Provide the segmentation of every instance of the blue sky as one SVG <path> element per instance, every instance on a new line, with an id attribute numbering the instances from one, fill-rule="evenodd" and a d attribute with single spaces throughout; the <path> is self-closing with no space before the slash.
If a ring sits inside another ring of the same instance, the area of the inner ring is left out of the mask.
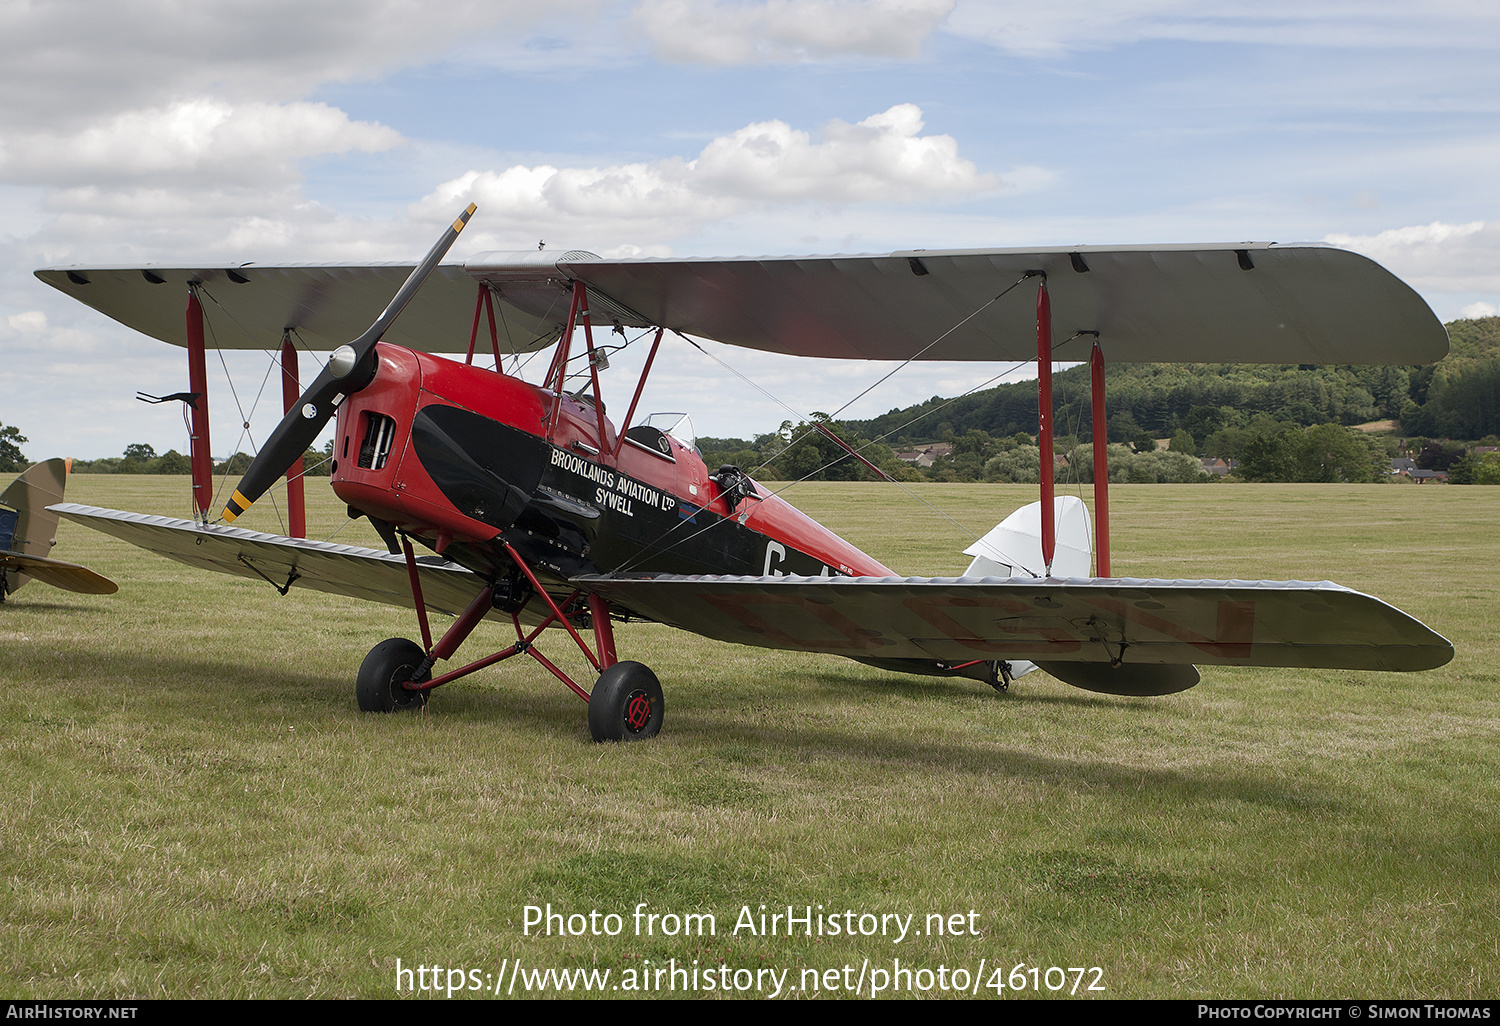
<path id="1" fill-rule="evenodd" d="M 74 4 L 0 2 L 0 367 L 0 422 L 21 428 L 30 457 L 118 455 L 131 441 L 185 450 L 181 418 L 132 398 L 186 387 L 183 352 L 135 335 L 40 285 L 30 271 L 56 264 L 358 261 L 416 258 L 466 201 L 481 209 L 454 254 L 547 244 L 613 255 L 726 255 L 888 251 L 895 248 L 1321 240 L 1367 253 L 1410 282 L 1444 320 L 1500 309 L 1500 216 L 1497 201 L 1500 12 L 1484 3 L 1215 3 L 1142 0 L 1034 5 L 938 0 L 759 2 L 562 0 L 556 3 L 263 2 L 241 8 L 144 1 L 102 5 L 79 27 Z M 690 410 L 704 434 L 746 436 L 773 429 L 790 414 L 683 346 L 661 364 L 646 405 Z M 837 406 L 885 371 L 716 350 L 800 413 Z M 919 366 L 902 373 L 849 412 L 864 416 L 978 384 L 1003 367 Z M 247 449 L 225 382 L 213 380 L 215 453 Z M 228 361 L 241 393 L 254 394 L 266 365 L 253 355 Z M 279 415 L 274 395 L 256 408 L 250 438 L 263 438 Z"/>

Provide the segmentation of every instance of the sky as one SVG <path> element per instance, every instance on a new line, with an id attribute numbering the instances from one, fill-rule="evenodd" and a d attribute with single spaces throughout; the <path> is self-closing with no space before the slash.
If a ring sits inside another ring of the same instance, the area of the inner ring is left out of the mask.
<path id="1" fill-rule="evenodd" d="M 443 0 L 262 0 L 245 6 L 144 0 L 97 3 L 0 1 L 0 423 L 20 429 L 29 458 L 118 456 L 131 443 L 187 451 L 180 410 L 134 399 L 186 389 L 186 352 L 134 333 L 40 283 L 31 272 L 54 266 L 416 261 L 467 202 L 480 207 L 450 258 L 488 250 L 584 249 L 606 256 L 733 256 L 961 248 L 1254 241 L 1334 243 L 1372 257 L 1410 283 L 1444 321 L 1500 312 L 1500 7 L 1489 2 L 1352 0 L 1054 0 L 1046 5 L 966 0 Z M 795 359 L 675 342 L 659 358 L 642 408 L 689 411 L 702 435 L 750 437 L 817 410 L 832 413 L 890 368 Z M 209 355 L 214 455 L 253 450 L 280 418 L 280 391 L 262 354 Z M 848 408 L 844 416 L 867 416 L 975 387 L 1007 366 L 915 364 Z M 642 344 L 615 361 L 608 388 L 629 392 Z"/>

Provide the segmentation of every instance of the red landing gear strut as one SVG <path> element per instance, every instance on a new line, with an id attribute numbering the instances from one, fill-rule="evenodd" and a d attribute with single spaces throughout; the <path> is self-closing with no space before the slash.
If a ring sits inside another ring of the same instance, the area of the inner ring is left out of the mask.
<path id="1" fill-rule="evenodd" d="M 383 712 L 423 707 L 430 690 L 516 655 L 527 653 L 588 704 L 588 720 L 595 741 L 645 739 L 659 733 L 664 713 L 663 691 L 654 673 L 641 663 L 617 660 L 608 604 L 602 597 L 575 592 L 559 605 L 512 546 L 504 546 L 512 561 L 529 583 L 532 596 L 542 599 L 548 611 L 542 622 L 528 631 L 521 625 L 519 604 L 510 614 L 517 640 L 504 649 L 436 678 L 430 674 L 438 660 L 448 660 L 495 604 L 495 585 L 485 586 L 437 642 L 433 643 L 412 544 L 403 536 L 403 547 L 423 644 L 399 638 L 389 639 L 372 648 L 361 666 L 356 683 L 356 694 L 361 710 Z M 556 626 L 564 628 L 599 676 L 590 693 L 537 649 L 535 642 L 545 629 Z M 592 626 L 594 644 L 592 649 L 578 630 Z"/>

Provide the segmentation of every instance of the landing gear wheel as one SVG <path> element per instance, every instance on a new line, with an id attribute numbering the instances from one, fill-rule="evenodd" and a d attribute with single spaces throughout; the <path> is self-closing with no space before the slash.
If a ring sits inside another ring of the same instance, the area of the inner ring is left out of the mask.
<path id="1" fill-rule="evenodd" d="M 357 701 L 360 709 L 367 712 L 388 712 L 419 709 L 425 705 L 428 693 L 424 691 L 410 691 L 401 686 L 412 677 L 425 658 L 423 650 L 413 642 L 400 638 L 392 638 L 378 644 L 368 653 L 359 670 L 355 688 Z"/>
<path id="2" fill-rule="evenodd" d="M 663 692 L 656 675 L 646 666 L 636 661 L 616 662 L 601 674 L 591 693 L 588 708 L 588 719 L 591 735 L 596 742 L 641 740 L 655 736 L 660 730 L 664 714 Z"/>

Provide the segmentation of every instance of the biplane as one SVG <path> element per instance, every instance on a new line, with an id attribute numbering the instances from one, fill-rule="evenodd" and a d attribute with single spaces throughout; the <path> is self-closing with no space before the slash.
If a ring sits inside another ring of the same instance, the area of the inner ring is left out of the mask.
<path id="1" fill-rule="evenodd" d="M 56 543 L 55 535 L 60 516 L 50 508 L 63 500 L 68 467 L 63 459 L 56 458 L 31 465 L 0 494 L 0 602 L 34 579 L 61 589 L 82 594 L 114 594 L 118 589 L 114 582 L 81 565 L 54 558 L 49 554 Z"/>
<path id="2" fill-rule="evenodd" d="M 618 658 L 614 624 L 647 619 L 741 645 L 838 654 L 891 670 L 977 678 L 1002 689 L 1033 664 L 1078 687 L 1120 695 L 1167 695 L 1198 683 L 1197 664 L 1414 671 L 1451 660 L 1452 645 L 1421 622 L 1375 598 L 1326 582 L 1140 580 L 1109 575 L 1102 361 L 1424 363 L 1447 353 L 1445 329 L 1411 288 L 1367 258 L 1327 246 L 1270 244 L 895 252 L 886 255 L 739 259 L 603 259 L 581 250 L 483 253 L 457 264 L 443 259 L 475 209 L 470 206 L 417 265 L 56 269 L 37 277 L 126 325 L 189 350 L 196 517 L 191 521 L 60 504 L 60 514 L 189 564 L 270 582 L 412 606 L 422 640 L 386 639 L 369 651 L 355 678 L 359 708 L 382 712 L 423 706 L 432 689 L 513 656 L 530 655 L 585 701 L 595 740 L 648 738 L 659 731 L 665 706 L 659 680 L 644 663 Z M 808 518 L 736 466 L 706 467 L 684 416 L 635 418 L 642 391 L 666 331 L 782 354 L 876 360 L 1038 361 L 1042 496 L 974 543 L 969 574 L 956 578 L 904 577 Z M 209 502 L 204 308 L 243 333 L 215 330 L 216 344 L 260 348 L 281 338 L 287 412 L 217 517 Z M 366 516 L 388 546 L 385 552 L 300 538 L 260 534 L 232 524 L 282 476 L 300 482 L 298 460 L 332 420 L 332 488 L 354 516 Z M 1080 499 L 1052 494 L 1051 362 L 1091 362 L 1096 476 L 1093 519 Z M 607 357 L 595 328 L 653 340 L 623 419 L 608 417 L 599 378 Z M 484 619 L 508 623 L 513 642 L 447 673 L 441 670 Z M 597 677 L 588 688 L 540 651 L 548 637 L 576 645 Z M 539 384 L 503 371 L 502 354 L 553 351 Z M 301 391 L 293 342 L 331 354 L 316 379 Z M 494 369 L 475 364 L 475 347 L 487 319 Z M 468 334 L 464 360 L 434 355 Z M 456 615 L 435 639 L 429 611 Z"/>

